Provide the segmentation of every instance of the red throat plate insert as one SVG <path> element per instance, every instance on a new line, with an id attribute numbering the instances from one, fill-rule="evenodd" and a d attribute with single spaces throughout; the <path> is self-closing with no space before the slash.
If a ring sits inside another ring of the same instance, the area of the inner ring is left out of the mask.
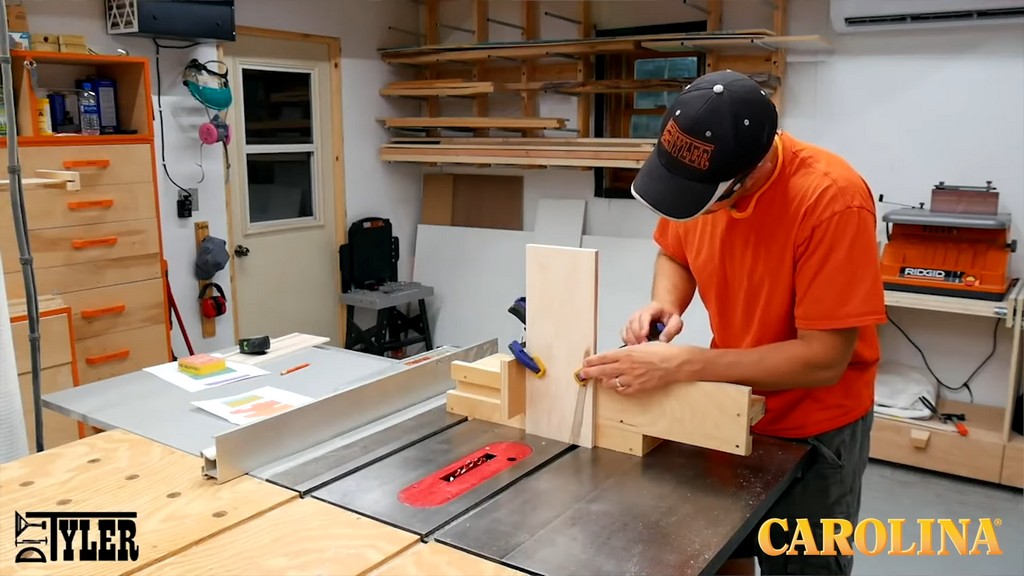
<path id="1" fill-rule="evenodd" d="M 519 442 L 498 442 L 483 447 L 461 459 L 441 468 L 401 490 L 398 495 L 399 501 L 408 506 L 418 508 L 433 508 L 449 503 L 502 472 L 509 469 L 532 454 L 532 449 L 529 445 Z"/>

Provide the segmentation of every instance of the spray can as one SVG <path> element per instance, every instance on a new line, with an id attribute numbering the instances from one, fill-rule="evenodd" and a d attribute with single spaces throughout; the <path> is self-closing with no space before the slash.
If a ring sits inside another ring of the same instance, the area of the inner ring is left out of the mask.
<path id="1" fill-rule="evenodd" d="M 36 99 L 36 131 L 38 136 L 49 136 L 53 134 L 50 113 L 49 99 L 46 97 Z"/>

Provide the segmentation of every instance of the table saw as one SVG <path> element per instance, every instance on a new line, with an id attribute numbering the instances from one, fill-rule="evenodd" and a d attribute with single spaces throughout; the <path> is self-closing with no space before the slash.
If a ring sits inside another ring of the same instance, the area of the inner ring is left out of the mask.
<path id="1" fill-rule="evenodd" d="M 452 414 L 446 409 L 445 394 L 455 386 L 449 375 L 452 361 L 474 361 L 496 353 L 496 340 L 462 348 L 436 350 L 418 359 L 391 361 L 321 345 L 293 352 L 265 364 L 269 374 L 202 393 L 219 397 L 268 385 L 297 390 L 318 398 L 297 422 L 278 416 L 237 428 L 190 404 L 193 399 L 145 371 L 44 396 L 46 407 L 102 427 L 120 428 L 191 453 L 216 446 L 214 474 L 252 476 L 299 493 L 300 497 L 330 504 L 414 534 L 425 542 L 440 543 L 523 572 L 537 574 L 712 574 L 800 471 L 809 449 L 803 444 L 755 436 L 749 457 L 665 441 L 642 457 L 597 448 L 584 448 L 528 434 L 522 429 Z M 309 361 L 310 368 L 282 377 L 277 369 Z"/>

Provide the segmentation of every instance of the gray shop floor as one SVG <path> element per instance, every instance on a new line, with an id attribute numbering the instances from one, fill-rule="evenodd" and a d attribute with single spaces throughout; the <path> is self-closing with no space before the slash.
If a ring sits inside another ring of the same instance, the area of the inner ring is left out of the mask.
<path id="1" fill-rule="evenodd" d="M 884 555 L 872 556 L 857 556 L 853 574 L 862 576 L 925 575 L 973 576 L 1024 575 L 1024 490 L 987 484 L 910 468 L 872 461 L 865 475 L 861 518 L 919 518 L 999 518 L 1003 522 L 996 530 L 1003 555 L 963 557 L 952 555 L 943 557 L 935 556 L 896 557 Z"/>

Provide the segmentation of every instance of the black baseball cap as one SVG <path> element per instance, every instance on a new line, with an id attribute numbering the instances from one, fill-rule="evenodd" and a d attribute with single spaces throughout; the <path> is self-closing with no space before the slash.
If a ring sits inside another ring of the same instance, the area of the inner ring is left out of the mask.
<path id="1" fill-rule="evenodd" d="M 726 70 L 703 75 L 686 87 L 669 106 L 661 125 L 662 132 L 652 152 L 640 170 L 631 187 L 632 195 L 660 215 L 673 220 L 688 220 L 699 215 L 720 198 L 727 183 L 752 171 L 771 149 L 778 125 L 778 114 L 774 104 L 764 90 L 748 75 Z"/>

